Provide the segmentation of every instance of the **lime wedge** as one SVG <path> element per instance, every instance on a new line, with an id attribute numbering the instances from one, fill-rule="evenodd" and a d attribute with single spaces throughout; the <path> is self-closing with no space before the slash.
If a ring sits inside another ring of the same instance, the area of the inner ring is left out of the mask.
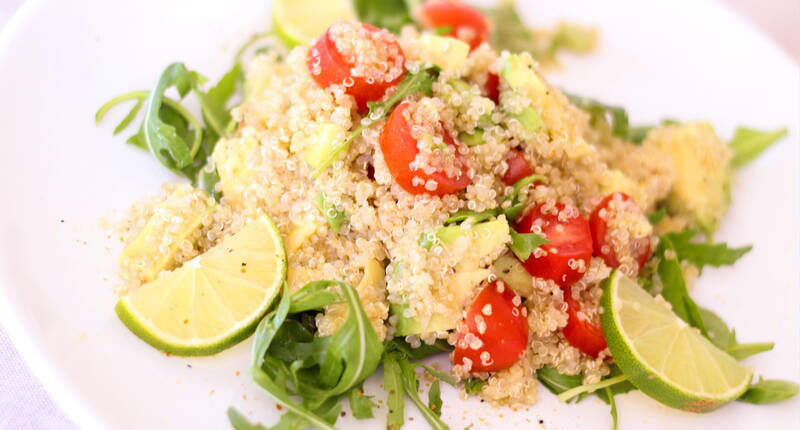
<path id="1" fill-rule="evenodd" d="M 336 19 L 355 19 L 350 0 L 275 0 L 273 4 L 273 21 L 277 34 L 288 46 L 309 45 L 311 41 L 320 36 Z"/>
<path id="2" fill-rule="evenodd" d="M 280 234 L 272 221 L 265 216 L 248 224 L 237 233 L 179 268 L 133 291 L 120 299 L 115 309 L 120 319 L 133 333 L 154 347 L 168 353 L 185 356 L 210 355 L 231 347 L 251 334 L 279 291 L 286 275 L 286 257 Z"/>
<path id="3" fill-rule="evenodd" d="M 656 299 L 641 288 L 632 280 L 615 270 L 605 282 L 603 297 L 601 301 L 604 311 L 601 316 L 602 328 L 615 361 L 623 372 L 637 388 L 649 396 L 668 406 L 690 412 L 707 412 L 741 396 L 747 388 L 752 377 L 752 371 L 721 350 L 673 313 L 666 302 Z"/>

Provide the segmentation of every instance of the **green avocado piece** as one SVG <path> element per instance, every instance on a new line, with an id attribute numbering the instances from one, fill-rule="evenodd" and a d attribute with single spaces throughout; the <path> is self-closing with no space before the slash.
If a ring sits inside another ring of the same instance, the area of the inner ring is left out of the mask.
<path id="1" fill-rule="evenodd" d="M 540 95 L 546 92 L 546 86 L 542 80 L 532 68 L 530 62 L 521 56 L 514 54 L 507 57 L 501 71 L 501 78 L 506 81 L 511 89 L 532 99 L 534 95 Z"/>

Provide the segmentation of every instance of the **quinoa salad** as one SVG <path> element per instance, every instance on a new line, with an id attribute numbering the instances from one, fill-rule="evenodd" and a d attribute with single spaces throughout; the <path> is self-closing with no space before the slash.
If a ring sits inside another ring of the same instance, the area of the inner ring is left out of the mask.
<path id="1" fill-rule="evenodd" d="M 547 30 L 526 29 L 509 1 L 483 11 L 456 1 L 399 2 L 275 1 L 272 31 L 254 36 L 240 51 L 231 70 L 214 83 L 180 63 L 169 64 L 152 90 L 121 94 L 99 109 L 98 120 L 122 101 L 136 103 L 114 132 L 128 128 L 141 110 L 145 119 L 128 142 L 152 153 L 155 159 L 180 177 L 133 206 L 116 227 L 125 249 L 121 252 L 118 315 L 138 338 L 173 355 L 214 355 L 252 336 L 252 378 L 285 412 L 275 428 L 333 428 L 345 403 L 356 419 L 371 419 L 377 402 L 361 388 L 365 379 L 382 369 L 388 429 L 402 428 L 407 398 L 434 429 L 450 428 L 441 416 L 441 383 L 502 408 L 533 407 L 546 390 L 567 402 L 595 395 L 612 407 L 608 427 L 617 425 L 615 396 L 637 390 L 665 405 L 691 412 L 707 412 L 735 399 L 757 404 L 783 400 L 798 392 L 794 382 L 757 379 L 743 358 L 772 349 L 773 343 L 741 343 L 722 319 L 690 298 L 693 282 L 705 266 L 730 266 L 751 249 L 714 242 L 714 233 L 729 205 L 735 171 L 786 134 L 740 128 L 729 142 L 721 139 L 709 122 L 666 122 L 632 127 L 624 109 L 570 93 L 547 82 L 560 51 L 589 52 L 598 40 L 595 30 L 569 23 Z M 227 412 L 235 429 L 262 429 L 233 408 Z M 427 358 L 441 354 L 450 365 L 431 365 Z M 200 110 L 184 103 L 192 94 Z"/>

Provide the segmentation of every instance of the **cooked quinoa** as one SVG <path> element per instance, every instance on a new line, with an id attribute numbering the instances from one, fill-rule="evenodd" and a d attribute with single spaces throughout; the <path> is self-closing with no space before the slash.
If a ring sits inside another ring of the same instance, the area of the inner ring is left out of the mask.
<path id="1" fill-rule="evenodd" d="M 412 95 L 405 113 L 419 151 L 410 170 L 428 173 L 441 172 L 450 177 L 466 174 L 472 181 L 462 192 L 444 195 L 410 194 L 394 180 L 378 142 L 386 120 L 362 117 L 346 90 L 349 83 L 321 88 L 313 78 L 320 64 L 307 65 L 310 47 L 295 47 L 284 59 L 272 52 L 255 57 L 248 67 L 246 100 L 232 112 L 237 130 L 219 142 L 211 158 L 222 180 L 216 185 L 223 198 L 217 203 L 187 185 L 167 184 L 159 195 L 136 204 L 119 227 L 123 242 L 133 244 L 149 221 L 159 233 L 148 260 L 127 255 L 119 260 L 127 292 L 204 252 L 261 215 L 271 216 L 284 238 L 288 259 L 288 283 L 291 290 L 320 279 L 339 279 L 356 287 L 370 321 L 381 339 L 394 335 L 399 316 L 389 311 L 393 304 L 404 304 L 401 316 L 427 324 L 435 314 L 459 319 L 483 281 L 498 279 L 492 263 L 506 252 L 512 237 L 507 234 L 480 258 L 474 256 L 475 245 L 468 234 L 448 245 L 435 241 L 429 249 L 419 245 L 420 238 L 437 230 L 458 210 L 482 211 L 510 206 L 505 199 L 514 189 L 501 180 L 507 169 L 509 149 L 518 148 L 535 173 L 549 180 L 525 189 L 530 205 L 564 203 L 576 213 L 563 216 L 588 216 L 603 197 L 618 190 L 629 194 L 633 205 L 648 213 L 669 194 L 676 176 L 673 165 L 665 155 L 663 140 L 680 133 L 657 132 L 642 145 L 634 145 L 591 127 L 589 115 L 569 102 L 565 94 L 542 79 L 543 91 L 521 95 L 501 79 L 499 104 L 482 94 L 482 88 L 490 73 L 499 75 L 510 53 L 494 51 L 486 43 L 471 52 L 462 67 L 440 69 L 430 96 Z M 563 291 L 554 281 L 535 277 L 517 291 L 523 298 L 529 329 L 528 347 L 520 361 L 503 371 L 473 375 L 486 380 L 480 396 L 497 404 L 526 405 L 536 402 L 535 370 L 547 366 L 567 375 L 584 374 L 584 383 L 596 382 L 609 373 L 606 350 L 594 358 L 569 345 L 561 331 L 568 321 Z M 413 74 L 440 60 L 428 57 L 415 28 L 404 28 L 398 40 L 406 59 L 401 65 L 371 42 L 386 37 L 385 31 L 372 33 L 353 23 L 339 22 L 330 31 L 336 47 L 355 65 L 352 74 L 381 82 L 392 82 L 404 72 Z M 598 321 L 601 283 L 612 270 L 599 257 L 571 262 L 583 276 L 569 291 L 581 305 L 580 319 Z M 647 219 L 624 210 L 600 215 L 615 227 L 608 241 L 621 254 L 626 241 L 653 235 Z M 360 124 L 369 124 L 330 167 L 318 172 L 303 159 L 323 134 L 340 143 Z M 346 316 L 344 305 L 332 305 L 316 319 L 319 336 L 333 333 Z M 440 330 L 406 336 L 412 346 L 444 339 L 455 345 L 458 337 L 456 331 Z M 320 194 L 335 211 L 347 215 L 339 233 L 330 227 L 316 200 Z M 539 129 L 528 129 L 517 116 L 527 108 L 533 108 L 543 124 Z M 458 136 L 481 129 L 483 144 L 468 147 Z M 625 273 L 634 275 L 642 268 L 628 255 L 623 264 Z M 415 177 L 426 190 L 435 191 L 440 184 Z M 526 53 L 519 57 L 538 74 L 538 64 Z M 466 379 L 470 370 L 456 365 L 452 373 Z"/>

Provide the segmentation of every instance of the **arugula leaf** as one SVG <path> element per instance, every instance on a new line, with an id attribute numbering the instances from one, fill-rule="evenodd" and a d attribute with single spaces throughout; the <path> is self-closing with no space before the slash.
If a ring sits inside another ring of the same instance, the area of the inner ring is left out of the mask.
<path id="1" fill-rule="evenodd" d="M 614 135 L 627 140 L 629 133 L 629 122 L 628 115 L 625 109 L 620 107 L 605 104 L 593 99 L 567 93 L 567 96 L 573 104 L 590 114 L 592 119 L 592 123 L 595 124 L 599 121 L 603 121 L 609 124 Z"/>
<path id="2" fill-rule="evenodd" d="M 284 284 L 281 294 L 281 299 L 277 308 L 262 319 L 255 332 L 253 346 L 251 352 L 251 367 L 260 368 L 264 363 L 264 357 L 277 333 L 282 326 L 288 314 L 291 300 L 288 293 L 288 286 Z"/>
<path id="3" fill-rule="evenodd" d="M 229 421 L 235 430 L 270 430 L 260 424 L 252 424 L 242 415 L 238 411 L 231 406 L 227 411 Z"/>
<path id="4" fill-rule="evenodd" d="M 774 349 L 774 343 L 770 342 L 748 343 L 740 344 L 737 339 L 735 330 L 729 329 L 727 324 L 716 313 L 704 308 L 699 308 L 699 312 L 707 329 L 708 337 L 716 346 L 725 351 L 738 360 L 740 360 L 759 353 L 768 351 Z"/>
<path id="5" fill-rule="evenodd" d="M 422 343 L 419 347 L 415 348 L 411 347 L 403 338 L 395 338 L 388 343 L 387 350 L 395 350 L 403 353 L 407 357 L 412 360 L 420 360 L 435 355 L 452 351 L 453 347 L 447 343 L 445 339 L 439 339 L 432 344 Z"/>
<path id="6" fill-rule="evenodd" d="M 457 386 L 458 382 L 454 377 L 447 373 L 440 370 L 434 368 L 423 363 L 412 363 L 417 367 L 419 367 L 438 380 L 442 381 L 452 386 Z"/>
<path id="7" fill-rule="evenodd" d="M 779 402 L 788 399 L 797 395 L 800 390 L 800 386 L 793 382 L 781 380 L 765 380 L 759 377 L 759 381 L 751 386 L 738 400 L 749 403 L 756 404 L 766 404 Z"/>
<path id="8" fill-rule="evenodd" d="M 100 107 L 95 116 L 98 123 L 112 107 L 130 100 L 137 102 L 114 130 L 115 135 L 129 126 L 143 106 L 147 106 L 143 121 L 137 133 L 128 138 L 128 143 L 150 152 L 163 165 L 176 174 L 190 179 L 194 187 L 202 189 L 219 201 L 220 195 L 216 188 L 219 178 L 215 168 L 208 161 L 218 140 L 229 130 L 230 118 L 229 102 L 241 87 L 243 75 L 241 65 L 237 63 L 206 94 L 200 86 L 206 81 L 199 73 L 189 70 L 181 63 L 172 63 L 162 73 L 153 91 L 134 91 L 117 96 Z M 177 101 L 171 99 L 164 94 L 174 86 L 181 100 L 192 90 L 199 102 L 206 129 L 192 113 Z"/>
<path id="9" fill-rule="evenodd" d="M 661 222 L 668 214 L 667 210 L 665 208 L 661 208 L 656 211 L 648 216 L 648 221 L 649 221 L 651 225 L 655 226 Z"/>
<path id="10" fill-rule="evenodd" d="M 477 224 L 495 217 L 500 213 L 500 209 L 491 209 L 479 212 L 466 209 L 462 209 L 449 217 L 444 223 L 445 226 L 452 224 L 458 224 L 469 219 L 472 224 Z"/>
<path id="11" fill-rule="evenodd" d="M 336 281 L 321 280 L 309 283 L 291 295 L 291 303 L 289 312 L 293 314 L 313 310 L 320 310 L 329 305 L 342 302 L 341 296 L 334 292 L 330 291 L 330 287 L 338 285 Z"/>
<path id="12" fill-rule="evenodd" d="M 453 32 L 453 27 L 449 26 L 439 26 L 434 29 L 434 33 L 437 35 L 441 36 L 445 36 Z"/>
<path id="13" fill-rule="evenodd" d="M 202 128 L 195 128 L 195 140 L 190 143 L 182 139 L 173 125 L 164 121 L 160 114 L 164 94 L 170 87 L 175 87 L 182 99 L 200 80 L 200 76 L 195 72 L 190 71 L 181 63 L 171 63 L 162 73 L 155 87 L 150 93 L 147 100 L 147 107 L 142 129 L 147 146 L 152 154 L 165 166 L 173 170 L 179 170 L 190 165 L 199 147 L 202 134 Z"/>
<path id="14" fill-rule="evenodd" d="M 316 197 L 317 206 L 322 213 L 328 224 L 335 233 L 339 233 L 343 223 L 347 220 L 347 216 L 344 212 L 337 209 L 335 205 L 331 204 L 327 201 L 323 192 L 320 192 Z"/>
<path id="15" fill-rule="evenodd" d="M 364 130 L 375 122 L 383 120 L 392 110 L 394 107 L 407 97 L 418 92 L 428 95 L 431 95 L 433 83 L 439 73 L 432 68 L 426 69 L 414 74 L 408 74 L 387 99 L 380 103 L 368 102 L 369 112 L 365 117 L 368 121 L 362 123 L 352 131 L 351 135 L 324 158 L 320 162 L 313 176 L 317 177 L 338 158 L 341 153 L 347 149 L 350 145 Z"/>
<path id="16" fill-rule="evenodd" d="M 734 168 L 742 167 L 756 158 L 773 144 L 787 135 L 787 129 L 785 128 L 773 131 L 760 131 L 744 127 L 738 127 L 733 138 L 729 143 L 730 147 L 733 152 L 733 157 L 731 163 Z"/>
<path id="17" fill-rule="evenodd" d="M 509 0 L 502 0 L 496 7 L 488 11 L 488 16 L 492 22 L 491 45 L 498 51 L 507 50 L 513 53 L 524 52 L 530 52 L 534 58 L 541 58 L 544 53 L 531 30 L 524 25 L 515 8 L 514 2 Z"/>
<path id="18" fill-rule="evenodd" d="M 614 397 L 614 393 L 611 387 L 606 386 L 603 391 L 607 397 L 608 401 L 610 405 L 610 411 L 612 418 L 613 423 L 612 428 L 613 430 L 617 430 L 618 426 L 618 417 L 616 403 Z"/>
<path id="19" fill-rule="evenodd" d="M 595 49 L 596 45 L 596 31 L 592 29 L 575 24 L 562 22 L 557 27 L 550 41 L 550 45 L 547 51 L 548 59 L 554 61 L 558 51 L 563 50 L 579 53 L 588 53 Z"/>
<path id="20" fill-rule="evenodd" d="M 731 330 L 733 340 L 731 344 L 725 348 L 725 351 L 738 360 L 742 360 L 753 355 L 772 350 L 775 347 L 773 342 L 748 343 L 742 344 L 738 343 L 735 339 L 735 330 Z"/>
<path id="21" fill-rule="evenodd" d="M 441 397 L 440 384 L 437 378 L 432 384 L 429 390 L 428 395 L 428 406 L 431 411 L 438 416 L 441 416 L 442 406 L 442 401 Z"/>
<path id="22" fill-rule="evenodd" d="M 517 181 L 513 186 L 511 193 L 505 197 L 504 201 L 510 201 L 510 206 L 504 209 L 503 212 L 508 220 L 512 222 L 523 212 L 528 203 L 528 195 L 523 193 L 524 190 L 531 185 L 537 182 L 548 183 L 550 178 L 540 175 L 535 174 L 523 178 Z"/>
<path id="23" fill-rule="evenodd" d="M 325 358 L 320 367 L 320 378 L 324 385 L 332 383 L 337 384 L 329 390 L 331 395 L 341 394 L 359 384 L 373 373 L 379 364 L 383 353 L 383 345 L 379 340 L 365 312 L 355 289 L 343 282 L 338 282 L 343 297 L 348 305 L 348 314 L 344 323 L 330 338 L 330 344 Z"/>
<path id="24" fill-rule="evenodd" d="M 519 233 L 512 229 L 511 228 L 510 233 L 512 241 L 510 248 L 515 255 L 522 261 L 527 260 L 536 248 L 543 244 L 549 243 L 549 240 L 535 233 Z"/>
<path id="25" fill-rule="evenodd" d="M 565 375 L 560 373 L 555 369 L 548 367 L 544 367 L 536 370 L 536 378 L 552 393 L 558 395 L 570 389 L 580 386 L 583 379 L 582 375 Z"/>
<path id="26" fill-rule="evenodd" d="M 388 409 L 387 420 L 387 430 L 399 430 L 403 425 L 405 420 L 404 415 L 404 393 L 401 368 L 398 361 L 399 354 L 389 352 L 385 354 L 383 359 L 384 379 L 384 388 L 387 393 L 387 405 Z"/>
<path id="27" fill-rule="evenodd" d="M 254 381 L 265 390 L 271 398 L 292 413 L 304 419 L 310 424 L 322 430 L 335 430 L 335 428 L 319 416 L 309 410 L 305 407 L 296 403 L 290 396 L 284 387 L 277 384 L 269 375 L 259 368 L 253 367 L 251 371 Z"/>
<path id="28" fill-rule="evenodd" d="M 198 98 L 205 121 L 218 136 L 224 135 L 228 124 L 231 120 L 230 108 L 228 106 L 230 101 L 236 93 L 242 83 L 244 76 L 243 69 L 240 63 L 236 62 L 233 66 L 206 94 L 195 86 L 195 93 Z"/>
<path id="29" fill-rule="evenodd" d="M 688 260 L 700 269 L 707 265 L 715 267 L 719 267 L 733 264 L 744 255 L 752 249 L 752 246 L 746 246 L 738 248 L 731 248 L 725 243 L 699 243 L 691 241 L 697 232 L 693 230 L 687 230 L 680 232 L 668 233 L 662 236 L 668 238 L 672 244 L 677 255 L 680 260 Z"/>
<path id="30" fill-rule="evenodd" d="M 413 365 L 404 357 L 400 357 L 398 360 L 402 376 L 403 388 L 406 394 L 415 405 L 429 424 L 433 430 L 449 430 L 449 426 L 441 420 L 442 419 L 420 399 L 418 391 L 419 385 Z"/>
<path id="31" fill-rule="evenodd" d="M 697 328 L 704 336 L 708 337 L 703 321 L 696 304 L 689 295 L 675 248 L 669 236 L 662 236 L 656 253 L 660 259 L 658 264 L 657 271 L 663 285 L 661 294 L 672 306 L 673 311 L 682 319 L 692 326 Z"/>
<path id="32" fill-rule="evenodd" d="M 482 388 L 486 383 L 485 381 L 477 378 L 472 378 L 467 380 L 464 384 L 464 388 L 466 393 L 470 395 L 475 395 L 481 392 Z"/>
<path id="33" fill-rule="evenodd" d="M 252 371 L 255 382 L 267 391 L 269 395 L 288 410 L 278 423 L 278 429 L 301 429 L 310 425 L 326 429 L 331 428 L 339 413 L 343 399 L 352 395 L 351 391 L 359 389 L 364 380 L 375 371 L 383 354 L 383 347 L 366 316 L 355 289 L 342 281 L 320 281 L 309 283 L 291 296 L 284 287 L 280 303 L 259 325 L 254 342 Z M 315 337 L 313 323 L 310 327 L 303 319 L 309 314 L 292 312 L 314 310 L 340 298 L 348 305 L 347 317 L 338 330 L 329 336 Z M 358 403 L 359 399 L 355 399 L 354 413 L 365 414 L 370 407 L 366 402 Z M 340 295 L 325 294 L 326 289 L 337 288 Z M 298 396 L 301 402 L 296 402 L 292 396 Z M 292 304 L 293 297 L 297 299 L 296 304 Z"/>
<path id="34" fill-rule="evenodd" d="M 363 386 L 358 386 L 350 390 L 348 397 L 351 410 L 354 416 L 358 419 L 366 419 L 374 417 L 373 408 L 377 406 L 372 400 L 371 396 L 364 395 Z"/>
<path id="35" fill-rule="evenodd" d="M 619 394 L 623 394 L 637 389 L 630 381 L 626 380 L 627 381 L 620 382 L 608 387 L 614 395 Z M 610 373 L 602 379 L 608 379 L 616 377 L 623 374 L 621 370 L 616 364 L 610 365 Z M 610 400 L 604 389 L 600 391 L 596 391 L 595 393 L 601 400 L 607 404 L 610 404 Z"/>
<path id="36" fill-rule="evenodd" d="M 359 21 L 373 25 L 380 28 L 384 28 L 395 33 L 399 33 L 403 26 L 414 22 L 411 16 L 409 5 L 403 0 L 354 0 L 354 8 Z"/>

